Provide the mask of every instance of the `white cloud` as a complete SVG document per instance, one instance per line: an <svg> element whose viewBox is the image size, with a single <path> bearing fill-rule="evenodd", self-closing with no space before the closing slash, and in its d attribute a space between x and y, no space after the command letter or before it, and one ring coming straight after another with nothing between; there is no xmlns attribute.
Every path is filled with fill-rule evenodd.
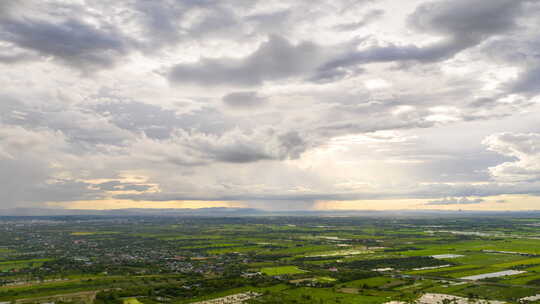
<svg viewBox="0 0 540 304"><path fill-rule="evenodd" d="M540 180L540 133L500 133L494 134L486 138L483 142L490 150L496 152L505 156L513 158L513 160L488 168L491 174L496 180L514 182L519 181Z"/></svg>

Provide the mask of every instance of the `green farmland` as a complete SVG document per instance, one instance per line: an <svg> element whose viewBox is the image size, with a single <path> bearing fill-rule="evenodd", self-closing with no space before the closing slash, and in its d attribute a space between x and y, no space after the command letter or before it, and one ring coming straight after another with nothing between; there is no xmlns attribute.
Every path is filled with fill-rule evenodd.
<svg viewBox="0 0 540 304"><path fill-rule="evenodd" d="M211 218L168 217L162 218L90 218L85 219L67 218L32 221L22 219L15 225L10 221L0 224L6 233L0 235L2 244L0 264L0 302L16 301L20 304L43 302L114 304L182 304L221 298L246 296L245 303L385 303L393 301L412 302L427 294L440 294L471 299L486 299L513 303L540 293L540 246L536 236L540 234L540 220L513 218L480 218L460 219L339 217Z"/></svg>
<svg viewBox="0 0 540 304"><path fill-rule="evenodd" d="M261 271L263 274L271 276L282 275L288 275L305 273L306 271L302 270L295 266L281 266L277 267L270 267L262 268Z"/></svg>

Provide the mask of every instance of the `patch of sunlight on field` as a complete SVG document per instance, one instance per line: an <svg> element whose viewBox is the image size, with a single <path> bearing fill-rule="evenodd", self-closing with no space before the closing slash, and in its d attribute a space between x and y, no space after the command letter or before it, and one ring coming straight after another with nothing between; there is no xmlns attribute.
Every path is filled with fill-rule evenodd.
<svg viewBox="0 0 540 304"><path fill-rule="evenodd" d="M123 304L143 304L136 298L128 298L123 300Z"/></svg>

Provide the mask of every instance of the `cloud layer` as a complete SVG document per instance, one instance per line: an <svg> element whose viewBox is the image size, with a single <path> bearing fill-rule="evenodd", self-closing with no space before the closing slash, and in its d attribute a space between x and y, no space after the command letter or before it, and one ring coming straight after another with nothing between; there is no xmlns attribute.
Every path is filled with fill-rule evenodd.
<svg viewBox="0 0 540 304"><path fill-rule="evenodd" d="M538 196L540 192L540 129L538 125L540 64L538 29L539 3L525 0L471 0L359 1L223 1L205 0L55 1L22 0L0 2L0 84L0 189L4 193L0 207L39 206L71 206L98 201L113 208L115 200L144 202L151 208L155 202L172 201L227 202L265 208L312 208L319 202L354 202L361 209L363 200L379 200L390 209L396 200L413 199L422 201L425 208L537 208L531 203L519 204L505 197L506 204L497 204L496 196Z"/></svg>

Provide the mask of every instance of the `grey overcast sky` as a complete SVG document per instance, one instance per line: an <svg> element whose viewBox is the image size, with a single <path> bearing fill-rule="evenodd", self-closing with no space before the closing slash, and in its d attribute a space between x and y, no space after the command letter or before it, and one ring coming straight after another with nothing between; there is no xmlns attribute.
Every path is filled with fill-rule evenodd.
<svg viewBox="0 0 540 304"><path fill-rule="evenodd" d="M450 209L507 210L540 209L540 1L530 0L308 0L259 1L253 0L0 0L0 207L70 208L75 209L238 207L273 209Z"/></svg>

